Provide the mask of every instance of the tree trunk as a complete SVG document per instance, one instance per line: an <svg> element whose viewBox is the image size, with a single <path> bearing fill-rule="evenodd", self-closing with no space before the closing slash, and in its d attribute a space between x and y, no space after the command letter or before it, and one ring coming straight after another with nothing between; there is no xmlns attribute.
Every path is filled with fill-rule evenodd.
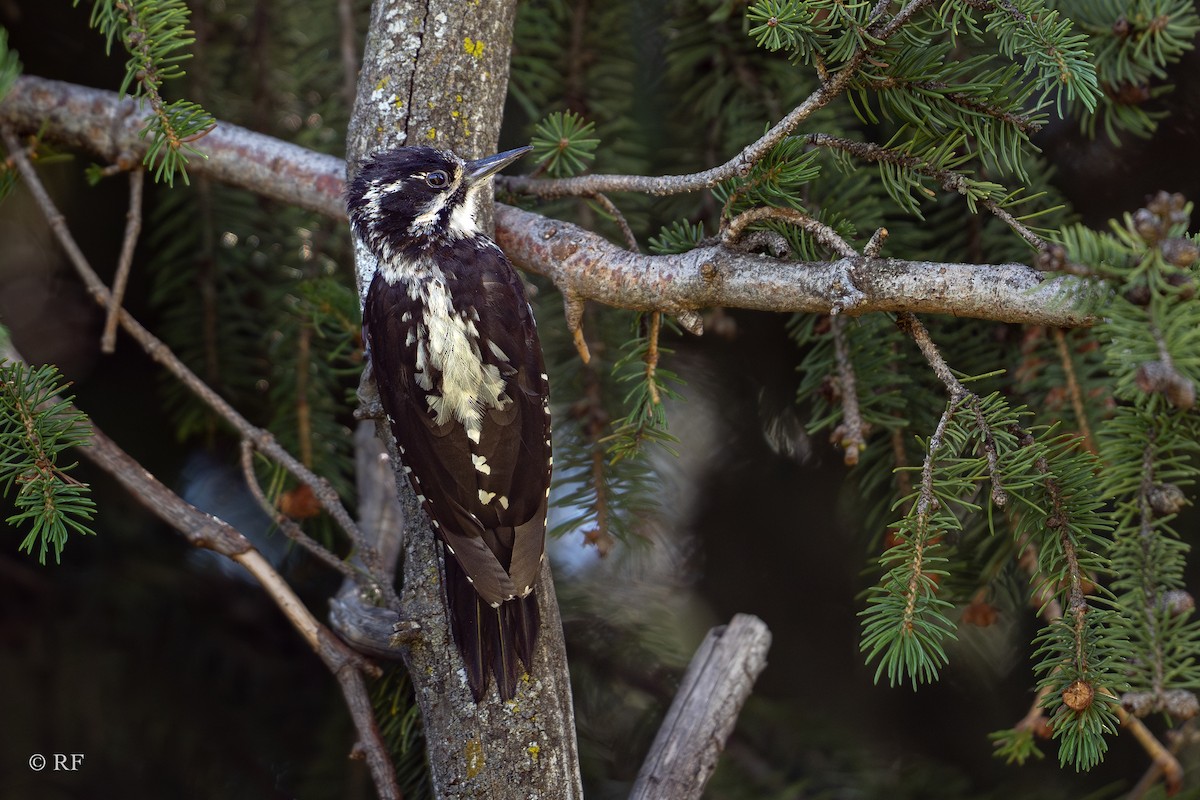
<svg viewBox="0 0 1200 800"><path fill-rule="evenodd" d="M404 654L422 713L434 787L438 798L579 798L581 791L571 696L561 624L549 568L544 569L537 589L543 621L530 682L523 684L514 702L501 703L494 691L478 707L471 698L458 652L450 635L440 582L439 554L430 525L405 477L396 469L396 485L405 519L403 613L421 627ZM468 159L495 153L507 84L515 0L488 0L467 4L445 0L377 0L373 6L356 102L347 137L347 171L352 175L358 162L370 152L395 146L424 144L452 149ZM361 297L375 266L372 257L360 247L356 253ZM393 465L400 465L385 424L378 433L388 443Z"/></svg>

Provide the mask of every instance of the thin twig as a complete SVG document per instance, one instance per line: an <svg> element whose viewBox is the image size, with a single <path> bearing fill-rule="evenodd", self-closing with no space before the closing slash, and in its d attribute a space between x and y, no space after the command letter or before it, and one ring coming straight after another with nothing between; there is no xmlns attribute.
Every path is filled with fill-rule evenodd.
<svg viewBox="0 0 1200 800"><path fill-rule="evenodd" d="M662 402L657 384L656 373L659 360L659 339L662 313L658 311L653 311L650 316L647 351L644 358L645 368L645 378L649 391L651 401L653 405L658 405Z"/></svg>
<svg viewBox="0 0 1200 800"><path fill-rule="evenodd" d="M149 510L184 534L193 545L215 550L232 559L250 572L341 684L359 736L359 744L366 751L374 782L381 797L399 799L401 795L387 751L372 714L361 673L379 676L379 668L348 646L317 620L278 572L240 533L223 521L188 504L159 482L141 465L121 450L117 444L94 427L89 447L78 448L81 455L96 463L119 482Z"/></svg>
<svg viewBox="0 0 1200 800"><path fill-rule="evenodd" d="M930 544L929 519L939 506L935 493L933 474L935 463L935 454L941 448L947 427L957 407L957 397L948 402L929 441L922 468L920 489L916 505L917 519L916 533L912 540L913 552L912 563L905 592L906 604L903 616L905 630L910 632L913 628L917 602L919 598L920 581L923 574L923 561L926 547Z"/></svg>
<svg viewBox="0 0 1200 800"><path fill-rule="evenodd" d="M1169 732L1170 746L1165 748L1136 717L1131 717L1138 725L1132 729L1135 737L1152 756L1154 760L1139 780L1126 796L1126 800L1141 800L1165 776L1167 796L1174 796L1182 786L1184 774L1176 755L1180 748L1188 738L1182 727ZM1195 744L1193 731L1191 744Z"/></svg>
<svg viewBox="0 0 1200 800"><path fill-rule="evenodd" d="M1093 454L1098 453L1091 431L1081 390L1077 379L1073 360L1066 339L1064 330L1060 328L1053 328L1052 333L1065 377L1067 392L1070 399L1082 439L1082 444L1085 449Z"/></svg>
<svg viewBox="0 0 1200 800"><path fill-rule="evenodd" d="M998 507L1002 507L1007 504L1009 496L1003 485L998 453L993 432L983 414L982 405L979 396L971 392L969 401L975 417L977 427L983 439L983 447L988 466L991 489L990 494L992 502Z"/></svg>
<svg viewBox="0 0 1200 800"><path fill-rule="evenodd" d="M399 611L399 601L391 585L391 578L378 569L376 553L362 535L330 483L311 471L279 444L272 434L253 425L209 386L198 378L163 342L152 334L124 309L119 310L119 320L122 327L152 358L166 368L203 402L229 423L243 438L251 440L258 450L276 461L301 482L309 485L322 506L359 549L375 583L374 590L382 592L390 607ZM104 308L111 302L111 293L88 262L13 133L2 127L0 134L26 185L92 297Z"/></svg>
<svg viewBox="0 0 1200 800"><path fill-rule="evenodd" d="M1139 718L1130 713L1120 705L1115 705L1115 711L1120 723L1131 732L1153 762L1153 768L1157 769L1165 782L1167 796L1175 794L1183 784L1183 768L1173 753L1161 743Z"/></svg>
<svg viewBox="0 0 1200 800"><path fill-rule="evenodd" d="M118 311L122 305L131 269L134 253L142 224L142 203L145 171L141 168L135 168L129 171L130 192L129 209L127 213L125 232L112 288L112 296L108 305L101 343L101 350L106 353L114 353L118 319Z"/></svg>
<svg viewBox="0 0 1200 800"><path fill-rule="evenodd" d="M748 225L768 219L784 221L802 229L843 258L856 258L860 255L834 229L794 208L761 206L749 209L730 220L722 238L726 244L736 241Z"/></svg>
<svg viewBox="0 0 1200 800"><path fill-rule="evenodd" d="M954 398L966 396L969 392L958 379L942 357L926 328L913 313L903 312L897 315L896 325L914 341L939 380L944 384Z"/></svg>
<svg viewBox="0 0 1200 800"><path fill-rule="evenodd" d="M1147 432L1147 439L1143 449L1140 484L1138 491L1138 537L1144 563L1148 565L1154 563L1156 550L1159 546L1158 535L1154 529L1154 519L1156 515L1152 498L1156 484L1156 431L1151 427ZM1164 706L1164 697L1169 679L1166 673L1166 655L1164 651L1164 637L1158 622L1164 586L1144 583L1142 587L1143 618L1147 626L1149 635L1146 649L1151 651L1152 677L1149 689L1156 706Z"/></svg>
<svg viewBox="0 0 1200 800"><path fill-rule="evenodd" d="M1007 504L1009 496L1003 485L999 460L993 433L984 416L981 397L966 388L956 376L941 355L927 330L915 315L905 312L897 316L897 325L914 340L927 362L950 393L952 402L963 402L970 408L974 416L988 468L992 503L1001 507Z"/></svg>
<svg viewBox="0 0 1200 800"><path fill-rule="evenodd" d="M299 525L284 514L268 499L258 481L253 462L254 446L250 440L242 440L241 445L241 465L246 484L262 509L288 538L297 543L324 563L347 577L356 580L360 577L348 562L340 558L307 535Z"/></svg>
<svg viewBox="0 0 1200 800"><path fill-rule="evenodd" d="M838 373L838 378L843 416L843 423L837 428L840 433L838 439L844 451L843 461L848 466L853 466L858 463L861 451L865 448L864 424L861 415L856 386L856 376L848 345L846 331L847 322L844 316L838 315L830 318Z"/></svg>
<svg viewBox="0 0 1200 800"><path fill-rule="evenodd" d="M913 155L887 148L877 144L852 140L815 132L806 137L808 144L844 151L862 160L876 163L881 162L891 163L935 179L944 189L966 195L967 190L967 177L960 173L936 167ZM975 200L1017 233L1039 252L1049 244L991 198L983 197Z"/></svg>
<svg viewBox="0 0 1200 800"><path fill-rule="evenodd" d="M625 216L619 209L605 194L597 192L590 197L601 205L613 218L620 229L628 249L633 252L639 252L640 248L636 238Z"/></svg>

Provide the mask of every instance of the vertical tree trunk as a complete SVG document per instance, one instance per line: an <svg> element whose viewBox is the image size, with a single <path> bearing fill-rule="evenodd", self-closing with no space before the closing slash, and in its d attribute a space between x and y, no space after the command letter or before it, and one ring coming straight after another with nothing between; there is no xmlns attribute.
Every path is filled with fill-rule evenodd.
<svg viewBox="0 0 1200 800"><path fill-rule="evenodd" d="M543 620L531 681L522 685L514 702L502 703L495 694L477 707L468 692L459 656L449 632L440 583L439 554L431 528L405 478L397 470L396 483L405 519L403 604L406 615L421 624L421 633L404 653L423 715L433 781L438 798L580 798L581 793L573 714L561 623L549 569L544 569L537 591ZM469 3L446 0L376 0L373 6L357 97L347 139L348 173L369 152L390 147L423 144L452 149L469 159L495 152L507 85L515 0L479 0ZM374 268L373 258L360 247L356 253L361 296ZM395 466L399 464L386 424L378 428L388 445Z"/></svg>

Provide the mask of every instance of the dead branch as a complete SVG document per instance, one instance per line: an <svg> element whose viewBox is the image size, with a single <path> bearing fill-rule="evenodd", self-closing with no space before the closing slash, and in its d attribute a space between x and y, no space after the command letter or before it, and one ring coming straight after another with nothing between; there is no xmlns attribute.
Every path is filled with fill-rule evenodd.
<svg viewBox="0 0 1200 800"><path fill-rule="evenodd" d="M629 800L656 800L660 798L687 800L700 798L754 682L765 666L771 635L765 624L753 615L736 614L728 624L713 629L696 652L631 791Z"/></svg>

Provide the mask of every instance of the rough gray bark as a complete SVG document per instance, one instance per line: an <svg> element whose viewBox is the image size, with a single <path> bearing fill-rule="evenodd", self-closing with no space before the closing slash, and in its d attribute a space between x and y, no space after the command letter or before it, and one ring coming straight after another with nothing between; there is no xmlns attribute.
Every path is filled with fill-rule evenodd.
<svg viewBox="0 0 1200 800"><path fill-rule="evenodd" d="M405 618L420 629L403 648L422 713L434 788L439 798L578 798L581 793L572 704L561 623L549 568L544 569L537 590L543 620L530 681L522 686L514 702L502 703L493 689L490 699L477 706L469 695L458 652L449 633L438 570L439 548L406 477L396 470L395 481L405 522L403 601ZM515 1L485 0L469 4L447 0L377 0L373 5L356 104L347 137L348 172L369 152L393 146L425 144L452 149L470 159L495 152L507 83ZM361 248L356 252L361 295L375 266L370 255ZM379 425L380 439L391 440L387 425ZM389 445L393 465L400 465L393 448Z"/></svg>

